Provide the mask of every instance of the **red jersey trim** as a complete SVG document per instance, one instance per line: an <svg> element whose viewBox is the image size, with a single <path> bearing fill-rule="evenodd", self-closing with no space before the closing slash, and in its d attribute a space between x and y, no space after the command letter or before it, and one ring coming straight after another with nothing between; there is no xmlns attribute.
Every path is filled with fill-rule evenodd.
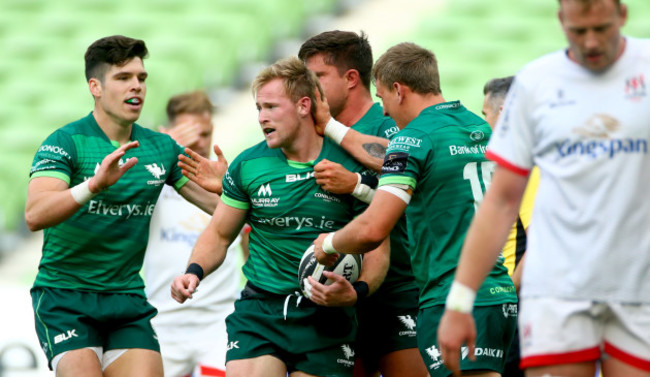
<svg viewBox="0 0 650 377"><path fill-rule="evenodd" d="M636 356L634 356L616 347L610 343L605 342L604 351L611 356L622 361L623 362L639 369L646 371L650 371L650 361L642 359Z"/></svg>
<svg viewBox="0 0 650 377"><path fill-rule="evenodd" d="M515 173L526 177L529 175L530 169L526 169L515 165L511 163L489 150L485 153L485 157L496 162L501 166Z"/></svg>
<svg viewBox="0 0 650 377"><path fill-rule="evenodd" d="M521 368L539 367L552 365L577 363L581 362L598 360L601 356L601 353L599 347L594 347L587 349L578 351L550 354L530 356L523 358L520 363Z"/></svg>

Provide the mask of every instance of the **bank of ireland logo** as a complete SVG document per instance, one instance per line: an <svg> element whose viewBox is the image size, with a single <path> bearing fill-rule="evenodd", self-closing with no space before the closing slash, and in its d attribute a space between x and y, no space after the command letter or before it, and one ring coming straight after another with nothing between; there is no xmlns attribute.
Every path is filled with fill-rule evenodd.
<svg viewBox="0 0 650 377"><path fill-rule="evenodd" d="M403 316L397 316L397 317L402 324L403 324L406 329L405 331L401 331L399 332L399 336L407 336L414 337L416 336L416 332L415 330L416 326L416 322L412 317L411 315L405 315Z"/></svg>
<svg viewBox="0 0 650 377"><path fill-rule="evenodd" d="M472 141L477 142L484 140L485 136L484 132L480 131L481 130L478 130L471 132L469 136Z"/></svg>

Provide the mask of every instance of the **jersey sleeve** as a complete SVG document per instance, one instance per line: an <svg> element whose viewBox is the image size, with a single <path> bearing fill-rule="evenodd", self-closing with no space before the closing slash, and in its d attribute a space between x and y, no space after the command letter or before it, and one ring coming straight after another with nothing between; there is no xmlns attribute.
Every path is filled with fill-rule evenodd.
<svg viewBox="0 0 650 377"><path fill-rule="evenodd" d="M174 163L171 164L171 170L169 175L167 178L166 183L174 187L177 191L187 183L190 180L182 174L182 169L178 165L178 156L182 154L189 157L185 152L183 147L170 137L169 138L172 144L172 148L175 158L173 159Z"/></svg>
<svg viewBox="0 0 650 377"><path fill-rule="evenodd" d="M525 87L517 77L507 95L504 104L504 109L498 121L489 143L486 157L496 162L500 165L518 174L527 175L533 165L533 152L534 148L533 125Z"/></svg>
<svg viewBox="0 0 650 377"><path fill-rule="evenodd" d="M221 201L227 205L236 208L246 210L250 208L250 201L249 196L243 186L242 187L241 170L242 161L238 156L229 167L222 181L223 192L221 196Z"/></svg>
<svg viewBox="0 0 650 377"><path fill-rule="evenodd" d="M70 134L61 130L57 130L48 137L37 150L30 171L30 179L41 177L51 177L60 179L64 181L69 185L75 168L76 154L76 146Z"/></svg>
<svg viewBox="0 0 650 377"><path fill-rule="evenodd" d="M378 185L379 187L389 184L395 184L406 185L414 189L416 188L418 179L423 170L424 162L431 157L429 155L432 151L429 139L418 131L406 129L402 129L390 142L387 149Z"/></svg>

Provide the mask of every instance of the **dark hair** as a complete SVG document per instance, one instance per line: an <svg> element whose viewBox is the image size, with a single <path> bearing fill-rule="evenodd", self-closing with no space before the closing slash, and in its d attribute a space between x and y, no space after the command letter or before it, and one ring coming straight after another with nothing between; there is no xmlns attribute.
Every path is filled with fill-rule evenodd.
<svg viewBox="0 0 650 377"><path fill-rule="evenodd" d="M498 112L504 101L506 95L511 85L514 80L514 76L507 76L509 77L497 78L488 81L485 85L483 91L484 95L487 96L487 103L494 112Z"/></svg>
<svg viewBox="0 0 650 377"><path fill-rule="evenodd" d="M177 117L182 114L190 114L201 115L207 112L212 115L214 111L214 107L205 91L195 91L193 92L185 93L174 96L170 98L167 104L166 109L169 124L171 125Z"/></svg>
<svg viewBox="0 0 650 377"><path fill-rule="evenodd" d="M483 91L484 96L488 94L495 96L499 95L500 96L505 96L511 85L514 79L514 76L510 76L506 77L500 78L495 78L488 81L485 85Z"/></svg>
<svg viewBox="0 0 650 377"><path fill-rule="evenodd" d="M393 83L397 82L407 86L415 93L424 94L430 93L436 95L441 94L441 90L437 60L433 52L410 42L405 42L396 45L387 50L376 62L372 72L373 79L380 81L387 87L389 91L393 90Z"/></svg>
<svg viewBox="0 0 650 377"><path fill-rule="evenodd" d="M105 37L98 40L89 46L85 54L85 75L87 81L93 78L97 78L103 81L105 73L110 65L117 65L119 66L136 57L143 59L147 56L148 52L144 41L138 39L134 39L120 35Z"/></svg>
<svg viewBox="0 0 650 377"><path fill-rule="evenodd" d="M304 61L318 54L323 54L325 63L336 67L340 75L344 74L347 70L354 69L358 71L362 83L366 88L370 89L371 73L373 61L372 50L365 33L361 31L360 35L353 32L335 30L324 32L312 37L302 44L298 54L299 58Z"/></svg>
<svg viewBox="0 0 650 377"><path fill-rule="evenodd" d="M586 10L590 8L589 7L595 3L600 0L575 0L575 1L584 5ZM613 0L617 10L618 10L619 14L621 10L621 1L619 0ZM564 2L568 0L566 0L558 0L561 9L563 1Z"/></svg>

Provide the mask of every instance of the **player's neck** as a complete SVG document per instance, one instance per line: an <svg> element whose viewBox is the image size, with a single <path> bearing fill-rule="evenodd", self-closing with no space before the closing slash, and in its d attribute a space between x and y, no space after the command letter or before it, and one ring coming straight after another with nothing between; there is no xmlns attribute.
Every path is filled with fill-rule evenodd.
<svg viewBox="0 0 650 377"><path fill-rule="evenodd" d="M355 124L367 113L374 103L368 92L367 95L354 95L349 97L343 110L335 117L337 121L349 127Z"/></svg>
<svg viewBox="0 0 650 377"><path fill-rule="evenodd" d="M316 133L313 123L309 124L302 124L301 127L302 132L298 134L290 145L286 147L282 147L282 151L288 160L299 162L309 162L317 159L322 149L323 143L323 138Z"/></svg>
<svg viewBox="0 0 650 377"><path fill-rule="evenodd" d="M130 141L133 123L126 122L117 120L117 119L104 111L97 105L93 111L93 115L98 125L107 136L109 140L116 141L121 145L122 145Z"/></svg>

